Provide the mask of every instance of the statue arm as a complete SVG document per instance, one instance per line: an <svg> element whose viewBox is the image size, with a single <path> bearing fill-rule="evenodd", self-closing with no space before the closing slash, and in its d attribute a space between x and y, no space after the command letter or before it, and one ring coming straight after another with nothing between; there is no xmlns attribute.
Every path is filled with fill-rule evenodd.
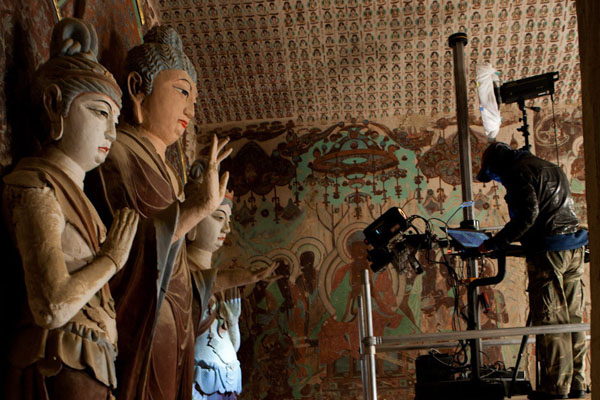
<svg viewBox="0 0 600 400"><path fill-rule="evenodd" d="M190 199L185 201L181 204L179 218L172 239L172 243L174 243L178 240L183 237L203 219L210 215L214 210L207 205L203 204L198 205L196 204L191 204L193 199Z"/></svg>
<svg viewBox="0 0 600 400"><path fill-rule="evenodd" d="M239 324L239 318L241 314L241 296L238 288L232 288L225 291L225 299L222 303L225 318L227 322L228 329L227 330L230 340L236 352L239 350L241 339Z"/></svg>
<svg viewBox="0 0 600 400"><path fill-rule="evenodd" d="M65 219L52 191L48 188L23 189L20 201L13 209L12 218L16 243L21 256L29 306L36 323L44 328L53 329L65 324L99 291L118 270L119 255L115 253L96 257L91 262L72 274L68 271L62 247L62 234L65 227Z"/></svg>
<svg viewBox="0 0 600 400"><path fill-rule="evenodd" d="M236 268L234 269L218 269L216 279L212 289L213 293L224 290L257 282L252 273L252 271L246 269L240 268Z"/></svg>
<svg viewBox="0 0 600 400"><path fill-rule="evenodd" d="M239 350L241 342L240 335L239 323L239 319L236 319L235 323L230 325L228 330L230 339L234 348L236 352Z"/></svg>
<svg viewBox="0 0 600 400"><path fill-rule="evenodd" d="M254 270L248 268L218 269L217 275L213 289L213 292L246 285L254 283L269 278L278 265L279 264L275 262L269 266L264 267Z"/></svg>

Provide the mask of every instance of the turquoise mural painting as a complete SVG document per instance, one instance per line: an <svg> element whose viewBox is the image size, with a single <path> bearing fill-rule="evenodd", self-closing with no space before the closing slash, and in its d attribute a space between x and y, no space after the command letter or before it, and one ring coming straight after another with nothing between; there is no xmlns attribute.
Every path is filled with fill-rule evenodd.
<svg viewBox="0 0 600 400"><path fill-rule="evenodd" d="M383 123L364 120L339 123L324 127L305 128L290 122L275 122L209 131L233 139L234 154L224 167L232 173L231 186L236 193L234 235L218 259L223 269L231 265L253 266L277 261L279 279L245 288L246 305L242 319L246 340L240 353L245 375L244 398L326 399L341 395L355 398L361 394L358 360L357 297L360 293L360 271L369 267L362 230L389 207L400 206L410 215L418 214L430 220L434 227L447 223L456 227L462 218L456 128L453 119L417 119L393 128ZM442 263L442 250L419 251L418 258L426 272L419 276L410 268L400 271L391 267L372 275L375 335L390 335L465 329L465 323L452 316L465 311L464 286L456 283ZM525 324L525 272L521 261L515 260L504 282L484 291L490 300L490 308L482 317L482 326L489 328ZM380 353L378 361L379 381L385 382L382 390L395 398L411 398L414 384L414 360L417 352ZM500 226L506 221L503 189L492 183L474 185L474 209L483 226ZM576 135L559 148L561 162L570 163L572 171L580 171L577 143L582 129L573 120L573 112L562 115L563 131ZM478 171L481 155L488 142L481 125L471 125L472 169ZM518 147L523 138L516 134L517 118L508 112L499 138ZM487 348L483 361L514 363L516 348ZM548 131L547 123L535 123L535 143L543 153ZM460 279L465 279L461 261L453 258L451 264ZM495 262L485 262L481 273L494 274Z"/></svg>

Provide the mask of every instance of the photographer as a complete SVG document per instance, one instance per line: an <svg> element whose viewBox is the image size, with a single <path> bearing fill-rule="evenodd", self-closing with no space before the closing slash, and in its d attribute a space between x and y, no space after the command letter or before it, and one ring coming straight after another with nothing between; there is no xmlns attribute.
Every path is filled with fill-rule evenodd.
<svg viewBox="0 0 600 400"><path fill-rule="evenodd" d="M532 325L543 325L581 323L583 312L583 289L582 284L584 248L588 240L587 231L579 228L579 222L573 207L573 201L566 175L558 166L535 156L527 150L515 150L505 143L494 142L484 152L480 171L476 178L480 182L498 181L507 189L505 199L509 209L510 221L493 237L485 241L479 248L482 253L502 249L518 239L525 249L529 281L528 286ZM529 395L529 399L558 399L583 397L585 392L584 361L587 348L584 332L536 336L536 355L541 367L539 388Z"/></svg>

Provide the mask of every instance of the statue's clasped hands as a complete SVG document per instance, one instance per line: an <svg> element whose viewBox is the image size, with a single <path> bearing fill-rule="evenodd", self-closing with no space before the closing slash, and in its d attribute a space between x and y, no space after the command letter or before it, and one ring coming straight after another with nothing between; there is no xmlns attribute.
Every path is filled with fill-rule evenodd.
<svg viewBox="0 0 600 400"><path fill-rule="evenodd" d="M110 259L115 265L118 272L122 268L127 260L137 229L139 218L139 214L134 210L127 208L119 209L115 214L114 219L109 231L108 231L106 239L99 252L99 256L104 256Z"/></svg>

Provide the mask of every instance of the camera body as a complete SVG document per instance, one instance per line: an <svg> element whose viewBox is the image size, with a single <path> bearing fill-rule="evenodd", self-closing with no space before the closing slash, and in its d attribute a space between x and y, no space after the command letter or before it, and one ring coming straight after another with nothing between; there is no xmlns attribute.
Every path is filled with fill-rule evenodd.
<svg viewBox="0 0 600 400"><path fill-rule="evenodd" d="M371 263L371 268L373 272L377 272L389 264L394 258L394 254L393 250L397 242L397 237L408 228L408 218L401 208L396 207L392 207L374 221L366 228L363 231L368 250L368 254L367 258Z"/></svg>
<svg viewBox="0 0 600 400"><path fill-rule="evenodd" d="M402 209L398 207L392 207L374 221L366 228L363 231L366 243L376 248L384 247L396 236L408 228L408 218Z"/></svg>
<svg viewBox="0 0 600 400"><path fill-rule="evenodd" d="M363 230L367 247L367 259L371 262L370 267L373 272L377 272L384 268L391 263L402 270L409 266L413 268L417 274L424 272L421 266L415 255L419 249L430 249L434 241L440 242L429 232L421 233L407 233L408 228L417 229L409 223L415 216L408 218L401 208L396 207L392 207L379 217Z"/></svg>

